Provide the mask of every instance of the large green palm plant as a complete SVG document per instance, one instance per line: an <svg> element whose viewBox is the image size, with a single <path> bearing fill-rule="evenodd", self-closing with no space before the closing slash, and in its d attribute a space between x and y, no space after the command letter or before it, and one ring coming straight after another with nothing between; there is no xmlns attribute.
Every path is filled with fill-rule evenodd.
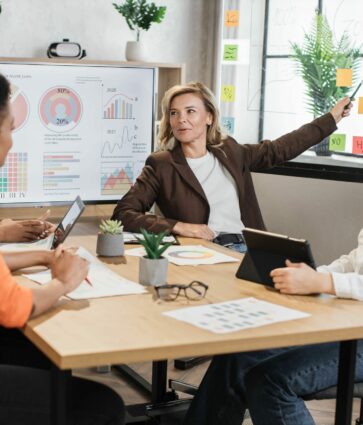
<svg viewBox="0 0 363 425"><path fill-rule="evenodd" d="M332 31L326 18L322 14L317 14L315 18L310 32L304 34L304 40L301 46L296 43L291 43L292 49L294 53L291 57L297 64L297 72L303 79L306 85L307 104L308 110L316 117L329 111L339 98L343 97L351 91L351 87L337 87L336 82L336 70L341 68L352 69L353 73L353 85L357 79L360 63L361 49L353 47L347 33L343 34L339 41L335 42Z"/></svg>

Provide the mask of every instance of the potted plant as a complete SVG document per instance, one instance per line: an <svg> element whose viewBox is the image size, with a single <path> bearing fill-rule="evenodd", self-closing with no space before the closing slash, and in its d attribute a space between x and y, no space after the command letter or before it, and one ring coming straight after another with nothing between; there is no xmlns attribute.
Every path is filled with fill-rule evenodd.
<svg viewBox="0 0 363 425"><path fill-rule="evenodd" d="M132 61L143 61L145 58L142 47L140 43L140 34L142 30L148 31L153 22L160 23L164 18L166 10L166 6L156 6L154 2L148 3L148 0L126 0L120 5L113 3L113 5L118 12L124 17L130 29L136 33L136 41L128 41L126 47L126 59Z"/></svg>
<svg viewBox="0 0 363 425"><path fill-rule="evenodd" d="M100 231L98 234L96 251L99 256L120 256L124 254L123 226L121 221L108 219L110 220L102 220L102 221L99 227Z"/></svg>
<svg viewBox="0 0 363 425"><path fill-rule="evenodd" d="M356 81L360 64L361 54L360 48L353 47L347 33L343 34L339 41L335 42L333 33L326 18L317 12L310 32L304 34L304 40L301 46L296 43L291 43L293 53L290 57L297 63L297 72L303 79L306 86L307 106L308 111L312 113L314 118L324 114L332 108L338 99L347 95L351 88L349 87L338 87L336 84L336 73L337 69L352 69L353 75L353 83ZM318 155L330 155L329 146L329 140L328 138L317 145L314 149Z"/></svg>
<svg viewBox="0 0 363 425"><path fill-rule="evenodd" d="M173 243L168 243L162 244L162 241L167 232L162 232L158 234L150 233L144 229L140 229L144 239L137 238L140 244L145 248L146 256L140 258L139 267L139 283L146 285L154 285L165 284L167 277L168 262L167 258L162 257L163 252Z"/></svg>

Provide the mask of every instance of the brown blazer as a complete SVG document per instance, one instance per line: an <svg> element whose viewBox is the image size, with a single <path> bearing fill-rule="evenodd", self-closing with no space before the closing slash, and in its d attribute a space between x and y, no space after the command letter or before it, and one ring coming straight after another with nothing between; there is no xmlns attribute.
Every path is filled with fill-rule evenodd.
<svg viewBox="0 0 363 425"><path fill-rule="evenodd" d="M200 184L187 163L180 145L177 141L175 147L170 150L153 153L147 158L145 166L133 186L118 203L111 218L121 220L126 231L139 232L141 227L156 233L165 230L171 232L177 221L200 224L208 224L210 208L206 197ZM336 124L333 116L329 113L306 125L273 141L266 140L256 144L238 144L232 137L225 140L222 146L218 148L212 147L208 148L231 174L236 182L240 205L241 219L245 226L260 229L265 228L252 181L251 172L269 168L294 158L310 147L316 144L336 130ZM158 206L164 217L146 214L155 202Z"/></svg>

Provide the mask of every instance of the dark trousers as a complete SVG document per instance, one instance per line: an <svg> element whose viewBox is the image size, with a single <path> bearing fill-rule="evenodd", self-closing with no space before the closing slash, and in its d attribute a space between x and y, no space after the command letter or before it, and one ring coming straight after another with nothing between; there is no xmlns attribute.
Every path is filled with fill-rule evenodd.
<svg viewBox="0 0 363 425"><path fill-rule="evenodd" d="M50 361L28 341L19 331L0 328L0 424L13 425L50 425ZM68 382L67 392L71 395L69 405L69 419L66 424L73 425L124 425L124 405L122 399L110 388L101 384L79 378L71 377Z"/></svg>

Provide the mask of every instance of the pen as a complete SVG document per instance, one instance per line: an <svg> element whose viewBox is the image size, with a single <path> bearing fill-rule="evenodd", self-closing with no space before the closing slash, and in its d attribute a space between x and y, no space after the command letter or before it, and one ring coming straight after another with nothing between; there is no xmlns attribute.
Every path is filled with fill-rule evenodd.
<svg viewBox="0 0 363 425"><path fill-rule="evenodd" d="M87 277L86 276L85 280L92 288L93 286L89 278Z"/></svg>

